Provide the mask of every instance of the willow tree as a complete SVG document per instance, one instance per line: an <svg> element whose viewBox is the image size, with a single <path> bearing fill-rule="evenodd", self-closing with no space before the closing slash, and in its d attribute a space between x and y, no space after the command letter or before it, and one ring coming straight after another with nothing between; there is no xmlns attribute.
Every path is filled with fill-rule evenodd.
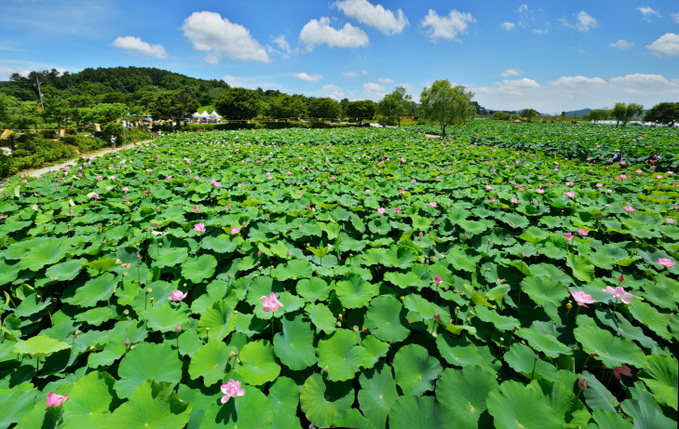
<svg viewBox="0 0 679 429"><path fill-rule="evenodd" d="M420 97L420 104L421 110L425 118L440 124L443 138L446 134L446 127L449 125L462 125L475 116L476 110L471 100L474 95L471 91L466 91L464 86L458 85L453 87L448 80L437 80L429 87L424 88Z"/></svg>

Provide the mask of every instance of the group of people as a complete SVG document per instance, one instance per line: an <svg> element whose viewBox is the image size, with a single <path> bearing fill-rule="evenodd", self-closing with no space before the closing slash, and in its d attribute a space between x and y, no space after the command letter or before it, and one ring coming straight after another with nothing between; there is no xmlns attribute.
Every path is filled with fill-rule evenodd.
<svg viewBox="0 0 679 429"><path fill-rule="evenodd" d="M657 168L658 163L660 160L660 156L658 152L651 152L646 162L647 167L653 170ZM615 149L613 157L608 161L614 163L618 163L622 162L622 155L619 149Z"/></svg>

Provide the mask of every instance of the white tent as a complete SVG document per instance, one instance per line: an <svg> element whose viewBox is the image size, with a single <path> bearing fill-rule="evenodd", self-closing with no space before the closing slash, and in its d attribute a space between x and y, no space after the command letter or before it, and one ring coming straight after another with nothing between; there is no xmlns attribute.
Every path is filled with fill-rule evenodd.
<svg viewBox="0 0 679 429"><path fill-rule="evenodd" d="M222 117L214 111L209 115L209 117L210 119L218 121L222 119Z"/></svg>

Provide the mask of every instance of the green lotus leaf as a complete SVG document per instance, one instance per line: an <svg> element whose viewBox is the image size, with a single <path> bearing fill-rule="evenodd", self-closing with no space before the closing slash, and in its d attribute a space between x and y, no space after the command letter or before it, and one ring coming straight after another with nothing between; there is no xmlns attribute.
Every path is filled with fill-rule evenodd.
<svg viewBox="0 0 679 429"><path fill-rule="evenodd" d="M226 366L229 359L229 355L230 351L235 351L235 348L229 349L225 343L221 341L212 340L195 351L192 355L188 370L189 376L193 379L203 376L204 386L208 387L221 380L224 376Z"/></svg>
<svg viewBox="0 0 679 429"><path fill-rule="evenodd" d="M95 270L100 273L107 271L120 266L121 262L116 258L104 258L89 262L82 264L87 267Z"/></svg>
<svg viewBox="0 0 679 429"><path fill-rule="evenodd" d="M646 366L647 360L643 350L638 347L635 343L628 339L623 337L618 337L606 330L599 328L594 320L586 315L580 314L577 319L577 326L574 330L575 339L581 343L583 351L589 354L593 353L597 353L597 358L607 366L611 368L628 364L642 368Z"/></svg>
<svg viewBox="0 0 679 429"><path fill-rule="evenodd" d="M278 377L274 384L269 389L269 398L273 407L273 413L276 417L273 423L273 429L295 429L301 427L301 423L297 415L297 411L300 400L300 388L292 379L285 377Z"/></svg>
<svg viewBox="0 0 679 429"><path fill-rule="evenodd" d="M207 279L209 279L214 275L217 264L217 261L215 257L211 255L202 255L196 258L193 257L186 260L182 265L182 276L195 284L199 283Z"/></svg>
<svg viewBox="0 0 679 429"><path fill-rule="evenodd" d="M37 271L46 265L55 264L65 257L70 250L70 246L65 242L61 240L47 240L34 247L28 248L19 262L19 266L23 269L28 269L32 271Z"/></svg>
<svg viewBox="0 0 679 429"><path fill-rule="evenodd" d="M566 263L572 270L574 277L583 282L590 282L595 279L594 266L589 259L583 256L578 255L568 254L566 259Z"/></svg>
<svg viewBox="0 0 679 429"><path fill-rule="evenodd" d="M166 382L157 382L153 380L144 380L131 394L128 401L124 403L114 411L103 428L117 429L122 427L133 428L155 428L184 427L189 420L191 412L191 404L182 401L174 391L174 383Z"/></svg>
<svg viewBox="0 0 679 429"><path fill-rule="evenodd" d="M17 317L24 318L36 314L49 307L51 303L50 299L43 301L38 298L38 293L34 293L27 296L17 307L14 311L14 315Z"/></svg>
<svg viewBox="0 0 679 429"><path fill-rule="evenodd" d="M649 388L658 402L677 410L679 393L678 391L679 381L677 360L669 356L655 355L651 355L647 357L648 363L639 376Z"/></svg>
<svg viewBox="0 0 679 429"><path fill-rule="evenodd" d="M421 283L421 278L411 271L405 273L389 272L384 275L384 279L389 282L399 287L404 289L408 287L415 286Z"/></svg>
<svg viewBox="0 0 679 429"><path fill-rule="evenodd" d="M355 395L350 382L336 383L325 381L320 374L312 374L305 382L300 393L300 406L302 411L311 422L318 427L330 427L337 418L344 412L351 407L355 399Z"/></svg>
<svg viewBox="0 0 679 429"><path fill-rule="evenodd" d="M409 344L400 348L394 357L393 364L396 382L401 388L404 394L419 396L433 388L433 381L437 379L442 370L440 362L434 357L430 355L424 347L416 344Z"/></svg>
<svg viewBox="0 0 679 429"><path fill-rule="evenodd" d="M211 340L222 340L235 329L237 313L222 301L218 301L201 315L198 325L199 335L207 338Z"/></svg>
<svg viewBox="0 0 679 429"><path fill-rule="evenodd" d="M45 276L51 279L55 279L58 281L70 281L76 278L83 268L83 263L87 261L84 259L72 259L49 267L46 271ZM2 272L2 262L0 262L0 272Z"/></svg>
<svg viewBox="0 0 679 429"><path fill-rule="evenodd" d="M336 328L336 318L327 306L322 304L308 304L305 308L306 313L308 314L312 322L316 327L317 332L323 331L326 335L332 333Z"/></svg>
<svg viewBox="0 0 679 429"><path fill-rule="evenodd" d="M177 351L173 350L168 342L157 344L143 342L127 353L120 362L118 370L119 379L115 384L116 393L122 398L126 398L133 394L138 387L148 379L152 378L159 382L167 382L173 386L181 380L182 374L182 364L178 356ZM142 390L151 390L150 385Z"/></svg>
<svg viewBox="0 0 679 429"><path fill-rule="evenodd" d="M586 403L591 409L598 410L602 410L616 412L616 408L619 403L615 396L592 374L587 371L583 371L580 375L580 378L585 380L587 384L587 388L583 393Z"/></svg>
<svg viewBox="0 0 679 429"><path fill-rule="evenodd" d="M636 299L630 301L629 309L634 318L650 329L659 336L664 339L669 340L674 337L668 331L668 326L670 322L670 315L668 314L659 312L656 308L649 304Z"/></svg>
<svg viewBox="0 0 679 429"><path fill-rule="evenodd" d="M395 267L404 269L409 267L417 260L417 256L415 252L408 248L403 246L395 246L387 250L382 259L381 262L384 266Z"/></svg>
<svg viewBox="0 0 679 429"><path fill-rule="evenodd" d="M295 259L288 262L285 265L281 264L274 268L271 274L274 279L281 281L292 279L308 278L312 276L313 273L312 266L308 261Z"/></svg>
<svg viewBox="0 0 679 429"><path fill-rule="evenodd" d="M479 346L464 339L451 338L450 336L439 335L436 340L437 347L441 355L448 363L452 365L464 367L472 365L479 365L485 368L495 368L499 366L495 361L496 360L491 353L488 346Z"/></svg>
<svg viewBox="0 0 679 429"><path fill-rule="evenodd" d="M280 365L275 360L272 346L263 340L256 341L247 343L239 352L238 356L241 362L239 370L244 382L254 386L260 385L275 380L280 373L281 369Z"/></svg>
<svg viewBox="0 0 679 429"><path fill-rule="evenodd" d="M257 388L241 385L246 392L244 396L232 398L225 404L221 405L218 400L219 396L214 399L217 399L206 411L200 423L200 428L260 429L267 429L272 427L273 421L273 413L271 401Z"/></svg>
<svg viewBox="0 0 679 429"><path fill-rule="evenodd" d="M537 320L530 328L518 329L517 335L527 340L530 346L539 351L544 353L547 357L556 358L561 354L566 355L572 355L572 349L560 342L550 333L541 328Z"/></svg>
<svg viewBox="0 0 679 429"><path fill-rule="evenodd" d="M373 299L367 312L365 322L366 326L378 339L392 343L402 341L409 336L410 330L407 326L408 323L405 317L402 303L392 296L381 296Z"/></svg>
<svg viewBox="0 0 679 429"><path fill-rule="evenodd" d="M534 226L530 226L518 237L529 242L533 244L536 244L544 240L550 236L548 232Z"/></svg>
<svg viewBox="0 0 679 429"><path fill-rule="evenodd" d="M563 382L556 382L543 379L538 379L530 383L530 386L543 395L549 405L565 427L587 427L588 422L592 417L587 408L578 398L571 388L566 386Z"/></svg>
<svg viewBox="0 0 679 429"><path fill-rule="evenodd" d="M386 355L389 349L389 344L385 342L380 341L373 335L367 335L363 340L360 345L367 350L367 358L363 368L367 369L372 368L378 361L378 360Z"/></svg>
<svg viewBox="0 0 679 429"><path fill-rule="evenodd" d="M234 241L231 237L224 234L214 237L212 236L206 237L200 240L200 247L204 249L211 250L217 253L231 253L238 248L239 245L237 241Z"/></svg>
<svg viewBox="0 0 679 429"><path fill-rule="evenodd" d="M470 255L471 251L463 250L459 248L453 248L450 252L448 257L456 270L460 270L470 272L475 272L477 264L481 257L482 256L474 256Z"/></svg>
<svg viewBox="0 0 679 429"><path fill-rule="evenodd" d="M634 427L633 423L628 420L623 419L622 415L617 412L606 411L598 409L595 409L592 414L598 428L603 429L633 429Z"/></svg>
<svg viewBox="0 0 679 429"><path fill-rule="evenodd" d="M535 378L539 376L543 377L549 380L553 380L557 379L557 369L550 363L538 357L537 360L535 351L526 345L519 343L513 343L509 350L504 356L504 360L511 368L529 378Z"/></svg>
<svg viewBox="0 0 679 429"><path fill-rule="evenodd" d="M351 274L344 280L338 281L336 284L335 291L344 308L358 308L367 305L370 301L378 292L378 285L366 281L357 274Z"/></svg>
<svg viewBox="0 0 679 429"><path fill-rule="evenodd" d="M81 428L85 426L94 427L104 427L110 416L110 406L115 396L113 386L115 382L112 376L104 372L94 371L88 374L76 382L68 394L69 398L63 405L63 424L58 425L61 428L70 428L74 429Z"/></svg>
<svg viewBox="0 0 679 429"><path fill-rule="evenodd" d="M64 295L63 301L70 304L85 308L95 306L99 301L108 300L112 295L120 279L114 274L110 272L106 272L89 280L83 285L75 289L72 295L69 293L74 289L68 289Z"/></svg>
<svg viewBox="0 0 679 429"><path fill-rule="evenodd" d="M330 286L322 278L316 277L311 277L313 278L300 280L296 286L296 292L308 302L313 303L317 301L326 301L330 292Z"/></svg>
<svg viewBox="0 0 679 429"><path fill-rule="evenodd" d="M660 406L656 403L651 394L647 391L641 382L637 381L634 386L630 391L632 398L625 399L621 404L621 408L624 413L632 417L634 422L634 427L666 429L674 429L677 425L677 421L674 421L664 414Z"/></svg>
<svg viewBox="0 0 679 429"><path fill-rule="evenodd" d="M96 368L102 366L109 366L122 357L127 352L127 348L124 344L124 340L116 339L109 339L109 342L104 347L104 349L95 353L89 353L87 361L89 368Z"/></svg>
<svg viewBox="0 0 679 429"><path fill-rule="evenodd" d="M21 340L14 345L14 353L28 354L33 357L42 358L57 352L71 348L69 344L57 340L43 335L38 335L25 340Z"/></svg>
<svg viewBox="0 0 679 429"><path fill-rule="evenodd" d="M7 264L5 260L0 259L0 286L10 283L17 279L18 275L21 270L21 267L19 263L11 264Z"/></svg>
<svg viewBox="0 0 679 429"><path fill-rule="evenodd" d="M374 265L378 265L382 264L383 259L386 253L386 249L378 248L372 248L374 249L369 249L364 253L362 254L361 259L361 264L370 266Z"/></svg>
<svg viewBox="0 0 679 429"><path fill-rule="evenodd" d="M504 331L509 331L520 325L520 321L516 318L511 316L504 316L484 306L478 305L474 307L475 315L482 321L492 324L494 328Z"/></svg>
<svg viewBox="0 0 679 429"><path fill-rule="evenodd" d="M556 307L560 306L563 300L570 296L570 295L566 286L545 276L529 276L524 279L522 283L523 285L522 291L526 293L535 303L541 306L546 306L551 304Z"/></svg>
<svg viewBox="0 0 679 429"><path fill-rule="evenodd" d="M183 327L188 320L188 315L184 312L175 308L173 304L166 302L163 304L154 306L140 312L140 318L147 321L148 327L152 330L163 332L169 332L174 330L178 324Z"/></svg>
<svg viewBox="0 0 679 429"><path fill-rule="evenodd" d="M505 213L499 217L499 221L500 220L508 224L512 228L525 229L530 223L528 219L524 216L512 213Z"/></svg>
<svg viewBox="0 0 679 429"><path fill-rule="evenodd" d="M454 419L448 412L433 396L417 396L407 395L399 397L393 405L392 410L389 414L389 428L394 429L442 429L449 428Z"/></svg>
<svg viewBox="0 0 679 429"><path fill-rule="evenodd" d="M0 427L8 427L12 424L18 421L36 405L36 396L38 392L31 383L22 383L8 389L4 388L0 388Z"/></svg>
<svg viewBox="0 0 679 429"><path fill-rule="evenodd" d="M282 364L295 371L299 371L317 363L316 349L314 346L314 334L310 323L303 321L300 315L291 320L285 318L281 318L282 328L281 332L275 335L273 343L276 355Z"/></svg>
<svg viewBox="0 0 679 429"><path fill-rule="evenodd" d="M487 399L488 412L494 417L494 427L505 429L521 427L526 428L562 428L562 424L556 416L553 410L542 395L532 389L514 381L506 381L501 384L499 389L490 392Z"/></svg>
<svg viewBox="0 0 679 429"><path fill-rule="evenodd" d="M98 326L105 322L109 321L113 319L117 316L115 307L99 307L91 309L75 315L74 319L81 322L85 322L92 326Z"/></svg>
<svg viewBox="0 0 679 429"><path fill-rule="evenodd" d="M361 388L358 393L358 399L360 406L362 412L375 427L385 427L387 417L394 403L398 399L398 394L391 367L384 365L380 365L374 369L362 372L359 377Z"/></svg>
<svg viewBox="0 0 679 429"><path fill-rule="evenodd" d="M186 260L188 257L188 250L182 247L174 248L168 248L164 247L157 252L153 251L149 252L155 260L155 265L159 268L171 267L181 262Z"/></svg>
<svg viewBox="0 0 679 429"><path fill-rule="evenodd" d="M329 338L320 340L318 344L318 364L322 369L327 367L328 373L328 380L333 381L341 381L353 378L356 373L360 368L368 365L371 359L370 353L364 347L360 346L359 336L355 332L344 329L337 329Z"/></svg>
<svg viewBox="0 0 679 429"><path fill-rule="evenodd" d="M428 219L428 218L417 215L412 215L411 217L412 221L412 225L413 229L421 231L425 231L429 229L431 225L431 220Z"/></svg>
<svg viewBox="0 0 679 429"><path fill-rule="evenodd" d="M492 371L472 364L460 370L449 368L443 371L436 384L436 397L439 403L448 410L453 417L457 427L464 428L477 428L491 425L490 416L485 412L487 408L486 403L487 394L499 387L496 378L496 374Z"/></svg>

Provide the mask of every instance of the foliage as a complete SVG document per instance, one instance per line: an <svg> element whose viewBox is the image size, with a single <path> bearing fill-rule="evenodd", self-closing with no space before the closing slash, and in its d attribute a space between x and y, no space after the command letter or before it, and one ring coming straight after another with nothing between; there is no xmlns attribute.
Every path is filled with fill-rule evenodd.
<svg viewBox="0 0 679 429"><path fill-rule="evenodd" d="M640 115L643 111L643 106L635 103L630 103L628 106L624 103L620 102L615 104L614 108L610 112L611 116L617 121L617 125L624 127L631 119Z"/></svg>
<svg viewBox="0 0 679 429"><path fill-rule="evenodd" d="M280 94L271 98L268 104L267 116L277 119L284 118L288 119L291 118L298 118L306 115L306 105L303 96L297 95L292 96L285 94Z"/></svg>
<svg viewBox="0 0 679 429"><path fill-rule="evenodd" d="M386 95L376 106L376 113L389 118L396 118L399 128L401 124L401 117L405 116L411 107L412 105L412 97L406 94L406 89L403 87L398 87L391 93Z"/></svg>
<svg viewBox="0 0 679 429"><path fill-rule="evenodd" d="M159 94L154 102L149 105L149 111L152 117L157 120L174 119L181 119L190 117L200 105L195 97L184 91L166 91Z"/></svg>
<svg viewBox="0 0 679 429"><path fill-rule="evenodd" d="M679 119L679 102L662 102L652 107L646 114L643 121L657 122L672 127Z"/></svg>
<svg viewBox="0 0 679 429"><path fill-rule="evenodd" d="M442 136L446 136L446 127L449 125L461 125L465 123L475 115L475 106L470 102L474 94L470 91L465 92L465 87L460 85L452 87L448 80L437 80L429 87L424 88L420 97L420 107L425 118L440 124Z"/></svg>
<svg viewBox="0 0 679 429"><path fill-rule="evenodd" d="M229 88L224 94L215 104L217 112L226 119L233 120L248 120L253 118L259 113L259 102L256 93L252 90L241 88Z"/></svg>
<svg viewBox="0 0 679 429"><path fill-rule="evenodd" d="M366 122L370 119L374 117L376 109L376 103L371 100L361 100L357 101L351 101L347 103L344 112L345 116L356 122L361 122L365 120Z"/></svg>
<svg viewBox="0 0 679 429"><path fill-rule="evenodd" d="M600 166L545 153L539 131L565 140L590 138L613 144L623 131L607 136L611 128L587 127L573 138L574 128L485 121L459 129L455 139L430 140L409 131L388 129L264 130L171 135L101 159L79 161L74 168L36 179L11 178L0 198L0 291L3 296L0 355L0 425L23 427L243 427L448 427L453 420L460 427L676 427L679 284L676 270L665 261L678 259L677 186L673 173L646 174L624 165ZM604 290L620 287L634 295L626 305ZM57 408L44 406L49 392L70 397ZM273 293L283 306L266 313L262 298ZM527 148L504 148L490 142L494 135ZM227 394L228 380L238 381L245 395ZM577 305L578 291L592 296L587 308ZM669 151L676 142L669 139L653 143Z"/></svg>
<svg viewBox="0 0 679 429"><path fill-rule="evenodd" d="M529 121L533 118L541 115L536 110L532 109L524 109L520 114L521 117L525 118Z"/></svg>
<svg viewBox="0 0 679 429"><path fill-rule="evenodd" d="M341 114L340 104L336 100L329 98L310 98L307 103L308 115L313 118L329 119L334 118L338 118Z"/></svg>
<svg viewBox="0 0 679 429"><path fill-rule="evenodd" d="M610 112L609 110L601 109L594 109L583 117L587 120L594 121L605 120L609 118L610 116Z"/></svg>

